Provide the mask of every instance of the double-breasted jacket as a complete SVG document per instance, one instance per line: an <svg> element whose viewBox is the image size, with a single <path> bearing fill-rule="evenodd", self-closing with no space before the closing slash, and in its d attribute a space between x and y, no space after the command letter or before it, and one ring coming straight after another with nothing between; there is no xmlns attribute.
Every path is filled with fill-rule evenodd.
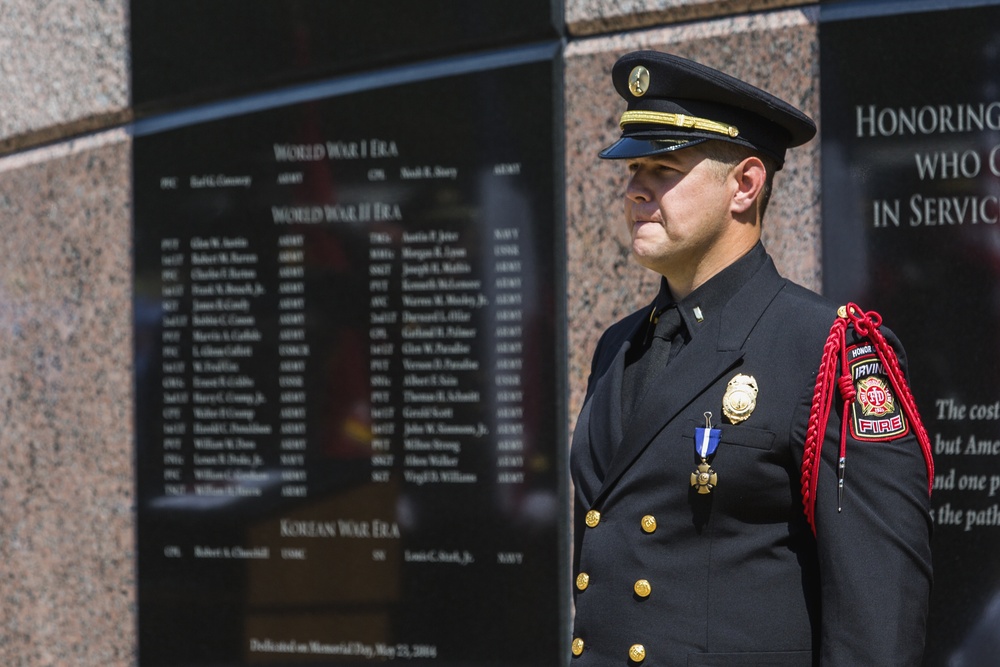
<svg viewBox="0 0 1000 667"><path fill-rule="evenodd" d="M848 428L843 492L839 494L837 468L843 411L835 399L826 430L816 498L816 535L804 519L800 477L806 431L822 350L837 312L837 305L780 277L769 257L759 248L760 260L719 309L704 313L689 341L657 375L652 388L625 424L621 400L626 354L648 325L651 307L641 309L607 329L594 354L586 398L574 430L571 458L575 497L574 540L574 639L572 667L644 665L669 666L748 665L841 667L919 665L931 578L927 469L910 424L883 438L860 438ZM701 459L695 447L696 428L705 425L706 413L721 432L718 448L708 461L718 480L711 493L700 493L690 477ZM743 422L732 424L723 415L722 404L728 383L737 375L752 376L758 389L754 408ZM861 347L865 342L848 329L847 344ZM878 364L861 372L878 378ZM884 332L902 359L896 338Z"/></svg>

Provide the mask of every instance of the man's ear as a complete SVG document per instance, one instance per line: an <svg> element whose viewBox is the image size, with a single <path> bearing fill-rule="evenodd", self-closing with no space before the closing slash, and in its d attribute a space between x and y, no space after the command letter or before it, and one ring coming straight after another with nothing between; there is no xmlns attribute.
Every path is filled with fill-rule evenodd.
<svg viewBox="0 0 1000 667"><path fill-rule="evenodd" d="M767 176L766 167L759 158L752 156L746 158L733 169L731 175L735 180L736 187L731 202L732 212L737 215L742 215L753 209L765 186Z"/></svg>

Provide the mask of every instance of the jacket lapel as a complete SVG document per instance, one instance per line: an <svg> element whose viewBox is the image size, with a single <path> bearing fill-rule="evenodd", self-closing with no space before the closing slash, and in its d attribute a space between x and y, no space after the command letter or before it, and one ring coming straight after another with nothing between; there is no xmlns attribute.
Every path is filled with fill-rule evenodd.
<svg viewBox="0 0 1000 667"><path fill-rule="evenodd" d="M653 380L653 388L643 400L621 437L610 465L595 503L602 499L663 429L687 406L722 376L737 366L743 356L743 345L766 308L786 283L777 273L769 257L761 268L730 301L722 314L708 323ZM616 389L616 405L593 407L606 410L605 415L614 414L620 421L621 374L620 370ZM615 364L623 364L624 354Z"/></svg>
<svg viewBox="0 0 1000 667"><path fill-rule="evenodd" d="M626 353L630 349L632 341L648 317L648 313L651 308L644 309L645 317L636 319L634 325L629 328L624 337L614 343L607 353L615 355L610 365L597 381L591 397L589 434L594 467L598 479L605 478L614 453L620 448L623 435L621 406L622 400L622 387Z"/></svg>

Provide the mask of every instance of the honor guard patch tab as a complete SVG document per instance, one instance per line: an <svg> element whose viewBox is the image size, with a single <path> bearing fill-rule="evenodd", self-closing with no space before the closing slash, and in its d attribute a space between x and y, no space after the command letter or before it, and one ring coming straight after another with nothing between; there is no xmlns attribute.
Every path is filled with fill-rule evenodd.
<svg viewBox="0 0 1000 667"><path fill-rule="evenodd" d="M868 343L848 348L847 353L848 364L856 395L851 407L851 417L850 421L851 433L856 440L874 442L884 442L894 440L909 433L909 426L901 405L894 395L891 383L872 345Z"/></svg>

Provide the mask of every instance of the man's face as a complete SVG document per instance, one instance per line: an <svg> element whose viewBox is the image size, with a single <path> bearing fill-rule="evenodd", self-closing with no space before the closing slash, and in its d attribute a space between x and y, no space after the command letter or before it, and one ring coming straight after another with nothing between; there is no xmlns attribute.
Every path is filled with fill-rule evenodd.
<svg viewBox="0 0 1000 667"><path fill-rule="evenodd" d="M724 177L725 167L706 158L700 148L696 146L669 153L628 160L629 181L625 193L626 222L631 238L631 251L640 265L666 276L693 274L705 263L712 263L731 221L729 213L734 186L733 179Z"/></svg>

